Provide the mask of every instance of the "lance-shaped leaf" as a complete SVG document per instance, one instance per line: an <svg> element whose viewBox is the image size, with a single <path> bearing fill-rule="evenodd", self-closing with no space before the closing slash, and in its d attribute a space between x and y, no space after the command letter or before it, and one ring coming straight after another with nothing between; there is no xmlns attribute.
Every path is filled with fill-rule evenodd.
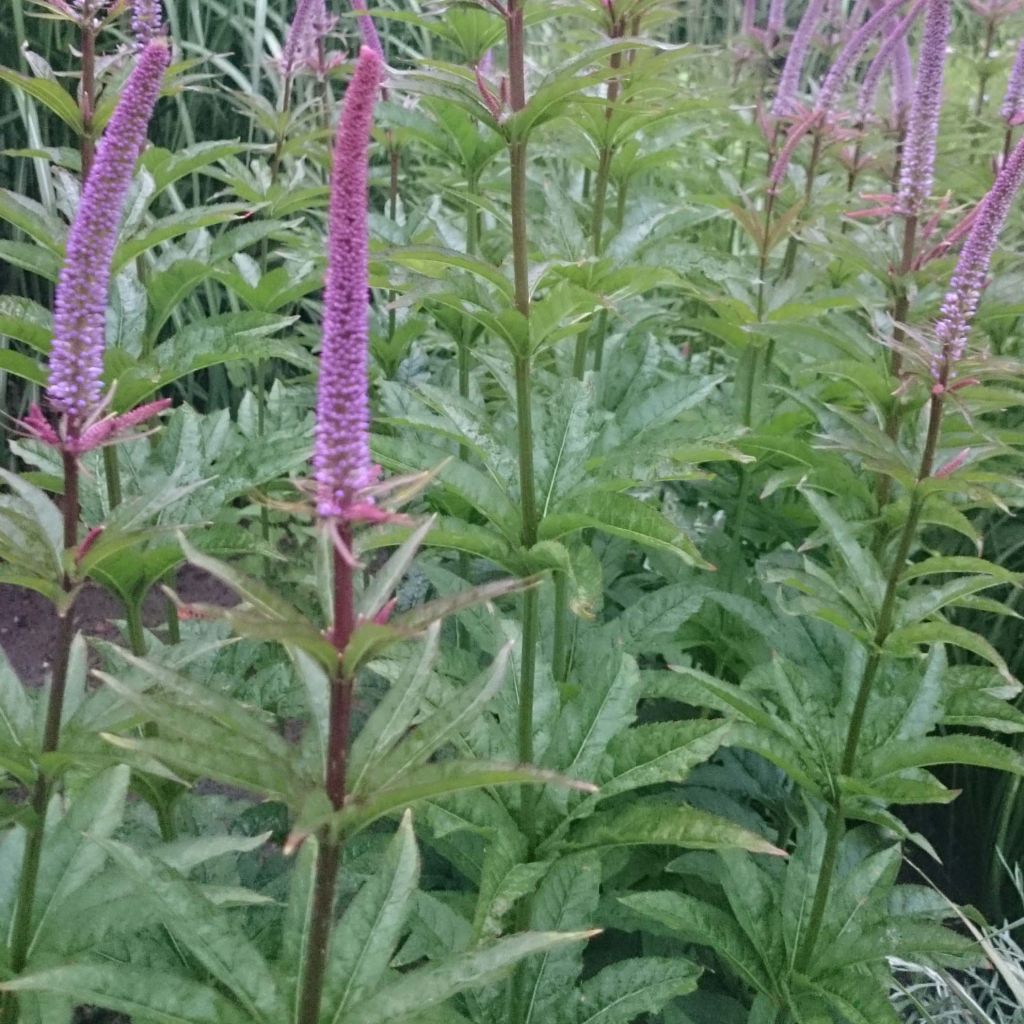
<svg viewBox="0 0 1024 1024"><path fill-rule="evenodd" d="M369 997L378 987L387 970L406 926L419 878L419 859L412 827L411 813L407 811L403 816L399 829L384 853L377 871L361 888L334 929L324 991L324 1006L329 1008L328 1024L342 1024L348 1008Z"/></svg>
<svg viewBox="0 0 1024 1024"><path fill-rule="evenodd" d="M620 810L600 811L577 825L569 833L566 843L569 848L595 848L640 845L667 845L706 850L738 848L755 853L786 857L785 852L758 834L726 819L694 807L652 800L636 802Z"/></svg>
<svg viewBox="0 0 1024 1024"><path fill-rule="evenodd" d="M581 942L597 935L597 930L571 933L527 932L500 940L488 946L407 973L364 1002L352 1008L346 1018L345 1024L386 1024L437 1005L461 991L497 981L521 960L560 945Z"/></svg>
<svg viewBox="0 0 1024 1024"><path fill-rule="evenodd" d="M624 960L605 968L584 983L559 1010L556 1024L629 1024L643 1014L656 1014L673 998L695 991L701 970L697 965L681 957L673 958L645 957Z"/></svg>
<svg viewBox="0 0 1024 1024"><path fill-rule="evenodd" d="M80 1003L101 1007L139 1019L158 1021L162 1024L249 1024L252 1018L219 991L184 976L121 963L84 963L43 970L0 984L0 990L17 992L64 993Z"/></svg>
<svg viewBox="0 0 1024 1024"><path fill-rule="evenodd" d="M145 899L156 905L162 922L174 937L237 1001L252 1020L275 1024L288 1019L284 1004L267 962L236 923L207 900L198 889L167 866L139 854L124 844L106 841L102 845L116 863L140 884Z"/></svg>

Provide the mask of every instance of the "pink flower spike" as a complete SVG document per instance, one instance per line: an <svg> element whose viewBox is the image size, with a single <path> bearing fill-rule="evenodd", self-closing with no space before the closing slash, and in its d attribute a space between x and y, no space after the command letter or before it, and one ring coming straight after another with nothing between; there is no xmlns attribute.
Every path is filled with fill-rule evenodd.
<svg viewBox="0 0 1024 1024"><path fill-rule="evenodd" d="M47 420L39 406L34 403L25 417L18 425L25 431L26 435L53 447L61 448L61 440L51 424Z"/></svg>
<svg viewBox="0 0 1024 1024"><path fill-rule="evenodd" d="M368 155L374 107L385 66L378 52L365 45L360 53L353 78L348 87L334 147L328 222L328 261L324 299L323 331L313 463L317 487L317 513L325 519L347 519L359 502L373 506L373 499L361 499L364 489L373 483L374 473L369 448L368 347Z"/></svg>
<svg viewBox="0 0 1024 1024"><path fill-rule="evenodd" d="M500 120L502 112L498 100L490 90L485 79L481 64L476 65L474 70L478 91L485 105L496 120Z"/></svg>
<svg viewBox="0 0 1024 1024"><path fill-rule="evenodd" d="M374 50L383 60L384 54L382 45L374 23L366 8L364 0L351 0L351 6L356 15L362 41L362 45Z"/></svg>
<svg viewBox="0 0 1024 1024"><path fill-rule="evenodd" d="M790 49L785 62L772 109L773 117L780 118L791 116L795 105L805 63L814 36L824 11L824 0L810 0L791 42Z"/></svg>
<svg viewBox="0 0 1024 1024"><path fill-rule="evenodd" d="M50 406L70 418L69 432L75 433L78 423L89 415L100 400L108 294L120 220L138 158L146 142L147 130L171 56L167 39L157 35L142 49L99 143L93 168L85 185L67 241L66 254L57 285L54 315L54 337L49 360L50 371L47 395Z"/></svg>
<svg viewBox="0 0 1024 1024"><path fill-rule="evenodd" d="M965 448L948 461L933 474L935 479L943 479L950 476L965 464L970 454L970 448Z"/></svg>
<svg viewBox="0 0 1024 1024"><path fill-rule="evenodd" d="M108 416L90 425L76 438L69 439L66 445L67 450L79 454L119 441L127 439L125 435L130 429L166 411L172 403L172 399L160 399L119 415Z"/></svg>
<svg viewBox="0 0 1024 1024"><path fill-rule="evenodd" d="M102 524L90 530L80 544L75 555L75 565L79 565L94 544L102 534L105 528Z"/></svg>
<svg viewBox="0 0 1024 1024"><path fill-rule="evenodd" d="M1014 200L1024 180L1024 140L1016 146L987 195L980 204L961 252L935 326L939 349L933 356L931 367L933 378L944 387L955 377L956 366L965 352L972 324L986 284L990 265L1002 229Z"/></svg>
<svg viewBox="0 0 1024 1024"><path fill-rule="evenodd" d="M1009 126L1021 123L1019 119L1024 115L1024 62L1024 39L1019 46L1015 61L1011 71L1001 111L1002 116Z"/></svg>
<svg viewBox="0 0 1024 1024"><path fill-rule="evenodd" d="M372 621L376 624L381 625L387 624L391 617L397 604L397 598L393 598L384 604L374 617Z"/></svg>

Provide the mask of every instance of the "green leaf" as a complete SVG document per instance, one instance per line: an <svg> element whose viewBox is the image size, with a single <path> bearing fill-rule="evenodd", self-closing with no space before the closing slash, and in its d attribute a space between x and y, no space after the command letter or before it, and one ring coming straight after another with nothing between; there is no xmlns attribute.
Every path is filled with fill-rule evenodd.
<svg viewBox="0 0 1024 1024"><path fill-rule="evenodd" d="M1024 754L1008 746L987 738L962 734L914 739L904 739L875 750L861 759L860 770L869 778L877 778L908 769L943 764L960 764L991 768L1016 774L1024 774Z"/></svg>
<svg viewBox="0 0 1024 1024"><path fill-rule="evenodd" d="M223 995L186 977L121 963L94 963L58 967L23 976L0 985L1 990L17 992L63 993L73 998L77 1003L94 1005L156 1024L250 1024L251 1018Z"/></svg>
<svg viewBox="0 0 1024 1024"><path fill-rule="evenodd" d="M52 314L48 309L25 297L10 295L0 295L0 335L20 341L42 354L48 353L53 333ZM45 380L45 373L40 366L39 373Z"/></svg>
<svg viewBox="0 0 1024 1024"><path fill-rule="evenodd" d="M566 857L558 861L540 884L531 902L530 927L536 930L560 931L588 927L594 922L600 895L601 865L598 855L589 853ZM571 946L547 950L526 962L521 971L522 1011L524 1024L540 1024L550 1020L564 1000L566 992L574 988L582 967L583 948Z"/></svg>
<svg viewBox="0 0 1024 1024"><path fill-rule="evenodd" d="M886 588L886 582L875 558L858 543L850 526L835 510L825 496L817 491L805 486L801 491L830 536L847 567L852 583L861 595L867 608L877 608L881 606Z"/></svg>
<svg viewBox="0 0 1024 1024"><path fill-rule="evenodd" d="M611 740L634 721L641 690L641 679L635 660L628 655L618 653L601 643L582 647L574 675L582 683L576 696L564 705L554 729L551 742L543 757L543 764L548 768L586 779L593 778Z"/></svg>
<svg viewBox="0 0 1024 1024"><path fill-rule="evenodd" d="M406 735L421 711L421 699L430 680L438 654L441 623L437 622L428 627L419 656L406 659L401 676L390 685L387 693L374 710L352 743L349 758L349 787L353 793L362 791L364 774L369 771Z"/></svg>
<svg viewBox="0 0 1024 1024"><path fill-rule="evenodd" d="M348 1008L367 998L375 991L386 972L405 927L419 878L419 861L410 812L406 811L396 834L387 848L377 871L361 888L334 930L322 1004L326 1010L323 1019L330 1024L342 1024Z"/></svg>
<svg viewBox="0 0 1024 1024"><path fill-rule="evenodd" d="M408 772L424 762L436 751L458 734L459 730L487 704L505 680L511 651L507 644L499 653L489 668L474 682L447 700L391 751L380 760L372 772L367 773L365 784L360 791L352 791L357 795L365 795L393 785Z"/></svg>
<svg viewBox="0 0 1024 1024"><path fill-rule="evenodd" d="M637 544L677 556L688 564L707 569L713 568L699 553L691 540L660 512L638 499L626 494L600 491L569 493L541 522L538 530L540 539L556 539L570 533L587 528L594 528Z"/></svg>
<svg viewBox="0 0 1024 1024"><path fill-rule="evenodd" d="M37 946L47 929L58 926L62 903L72 894L85 885L100 871L107 857L100 843L111 836L121 824L128 787L129 771L125 766L117 766L103 772L79 793L66 814L53 828L48 835L40 865L32 916L32 939L29 949L29 961L38 953Z"/></svg>
<svg viewBox="0 0 1024 1024"><path fill-rule="evenodd" d="M1005 661L988 640L971 630L943 621L936 621L913 624L894 630L884 644L886 650L898 656L912 656L917 654L918 644L948 643L972 652L993 665L1008 682L1013 682L1013 678Z"/></svg>
<svg viewBox="0 0 1024 1024"><path fill-rule="evenodd" d="M476 950L449 958L442 962L408 972L365 1002L352 1008L344 1024L392 1024L395 1020L439 1004L459 992L497 981L521 960L561 945L586 941L594 932L562 933L525 932Z"/></svg>
<svg viewBox="0 0 1024 1024"><path fill-rule="evenodd" d="M60 118L72 131L76 137L81 135L83 130L81 113L73 97L55 81L49 79L26 76L6 67L0 67L0 82L5 82L40 102Z"/></svg>
<svg viewBox="0 0 1024 1024"><path fill-rule="evenodd" d="M610 742L608 752L613 763L609 777L600 777L599 799L606 799L616 794L666 782L682 782L693 767L709 759L720 747L728 742L730 727L727 723L711 720L664 722L637 726L623 731Z"/></svg>
<svg viewBox="0 0 1024 1024"><path fill-rule="evenodd" d="M636 893L619 898L620 902L639 914L656 922L685 942L709 946L728 963L741 978L756 991L773 995L773 985L758 952L732 916L724 911L693 897L670 891Z"/></svg>
<svg viewBox="0 0 1024 1024"><path fill-rule="evenodd" d="M647 800L635 802L624 808L611 811L600 811L577 825L570 831L567 846L575 848L595 848L638 845L664 845L706 850L738 848L755 853L786 857L784 852L759 835L728 820L691 806Z"/></svg>
<svg viewBox="0 0 1024 1024"><path fill-rule="evenodd" d="M337 813L333 818L344 834L351 834L386 814L405 808L417 802L467 790L517 784L551 784L591 791L593 787L556 773L522 765L513 765L477 760L460 761L453 760L411 766L402 776L391 780L387 786L375 786L375 775L370 776L366 787L370 792L356 804Z"/></svg>
<svg viewBox="0 0 1024 1024"><path fill-rule="evenodd" d="M287 1012L266 961L241 930L220 910L203 897L197 888L164 865L144 857L121 843L105 841L102 845L116 862L139 884L147 899L157 905L163 923L177 940L226 988L233 993L247 1013L256 1020L276 1024L287 1019Z"/></svg>
<svg viewBox="0 0 1024 1024"><path fill-rule="evenodd" d="M695 991L701 968L682 957L672 958L645 957L624 960L607 967L585 982L571 1004L559 1010L558 1024L629 1024L642 1014L659 1012L671 999Z"/></svg>

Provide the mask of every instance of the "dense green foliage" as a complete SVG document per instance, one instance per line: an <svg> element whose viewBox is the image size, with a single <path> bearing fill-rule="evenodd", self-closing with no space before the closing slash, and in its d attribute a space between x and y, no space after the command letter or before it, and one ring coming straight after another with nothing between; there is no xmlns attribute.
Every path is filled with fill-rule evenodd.
<svg viewBox="0 0 1024 1024"><path fill-rule="evenodd" d="M998 112L1024 15L955 4L934 194L909 262L904 220L885 209L899 155L884 93L866 124L855 119L855 82L834 117L814 124L776 193L765 182L787 128L766 117L784 53L740 33L741 3L576 0L433 7L397 0L373 10L391 70L377 113L371 169L371 449L386 478L408 478L403 517L356 530L358 616L348 645L332 647L332 545L308 507L331 135L353 62L287 79L278 62L291 11L264 1L167 4L174 59L131 191L109 299L105 377L116 413L163 395L174 405L153 432L85 455L70 499L66 458L16 425L45 394L55 285L79 194L83 142L102 132L131 63L127 17L116 3L98 34L94 112L74 98L81 65L74 11L15 1L0 74L0 381L6 413L0 488L0 583L38 591L64 616L69 654L54 721L52 686L32 692L0 655L0 763L10 795L0 806L0 1021L64 1024L86 1004L126 1013L139 1024L384 1024L789 1024L923 1022L1013 942L985 930L1017 912L1009 865L1024 859L1020 690L1021 474L1021 212L1011 212L956 385L938 392L929 370L935 321L958 251L939 244L988 191L1015 135ZM308 1013L325 850L344 849L320 1002ZM124 606L121 643L74 634L72 606L106 588ZM329 786L337 685L357 680L343 802ZM218 601L198 605L174 593L184 565L221 583ZM1024 1007L1021 969L1006 960L986 1007ZM838 27L815 40L809 78L819 84L839 45ZM326 49L357 52L356 19L344 11ZM165 587L167 623L144 619L143 602ZM917 1001L907 988L916 970L942 989ZM525 18L526 61L515 64L515 11Z"/></svg>

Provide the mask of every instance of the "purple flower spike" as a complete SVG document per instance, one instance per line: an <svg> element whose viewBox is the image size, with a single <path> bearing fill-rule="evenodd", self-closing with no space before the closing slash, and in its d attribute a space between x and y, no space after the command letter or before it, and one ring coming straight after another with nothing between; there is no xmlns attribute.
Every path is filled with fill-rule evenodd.
<svg viewBox="0 0 1024 1024"><path fill-rule="evenodd" d="M941 108L947 41L951 24L950 0L928 0L928 8L905 144L896 207L897 212L906 217L918 216L932 191L937 137Z"/></svg>
<svg viewBox="0 0 1024 1024"><path fill-rule="evenodd" d="M320 16L326 16L324 0L299 0L285 40L280 63L281 72L287 78L293 77L300 65L315 59L316 37L316 24Z"/></svg>
<svg viewBox="0 0 1024 1024"><path fill-rule="evenodd" d="M132 4L131 25L132 32L138 49L144 47L152 38L160 33L162 29L162 12L160 0L133 0Z"/></svg>
<svg viewBox="0 0 1024 1024"><path fill-rule="evenodd" d="M997 241L1014 199L1024 180L1024 140L1021 140L1009 157L988 194L979 205L977 214L962 249L935 327L939 348L932 360L931 370L936 389L943 390L954 375L956 365L964 354L972 322L977 310Z"/></svg>
<svg viewBox="0 0 1024 1024"><path fill-rule="evenodd" d="M1024 106L1024 65L1024 40L1022 40L1010 75L1001 111L1003 119L1010 125L1019 124Z"/></svg>
<svg viewBox="0 0 1024 1024"><path fill-rule="evenodd" d="M368 152L374 107L385 67L380 55L369 46L362 47L348 92L334 146L329 213L328 254L313 466L317 484L317 510L320 517L352 520L373 507L373 499L365 493L376 477L369 450L368 351Z"/></svg>
<svg viewBox="0 0 1024 1024"><path fill-rule="evenodd" d="M769 36L770 45L777 45L785 26L786 0L771 0L768 14L767 29Z"/></svg>
<svg viewBox="0 0 1024 1024"><path fill-rule="evenodd" d="M122 212L137 160L146 141L147 129L159 94L164 72L171 58L168 42L158 35L143 48L102 137L67 241L66 254L57 285L54 318L55 335L51 351L48 396L50 406L72 418L71 433L76 433L75 424L100 402L107 301L114 253Z"/></svg>
<svg viewBox="0 0 1024 1024"><path fill-rule="evenodd" d="M784 65L772 111L774 117L785 117L793 115L803 70L811 43L823 13L825 0L810 0L794 36Z"/></svg>
<svg viewBox="0 0 1024 1024"><path fill-rule="evenodd" d="M821 86L815 108L820 111L830 111L839 95L840 90L846 78L872 40L895 14L906 5L907 0L891 0L878 8L851 36L840 51ZM916 7L924 0L917 0Z"/></svg>
<svg viewBox="0 0 1024 1024"><path fill-rule="evenodd" d="M367 10L364 0L351 0L352 9L356 15L363 45L375 51L382 59L384 55L383 48L373 20Z"/></svg>
<svg viewBox="0 0 1024 1024"><path fill-rule="evenodd" d="M908 38L903 36L893 56L892 67L892 121L902 133L913 99L913 66Z"/></svg>
<svg viewBox="0 0 1024 1024"><path fill-rule="evenodd" d="M906 46L907 35L920 10L919 6L915 5L907 16L901 19L894 19L891 29L883 41L864 75L861 85L858 102L858 119L864 123L870 116L874 105L876 92L883 73L887 67L892 66L895 78L896 72L896 62L900 57L900 50L905 51L909 59L909 50Z"/></svg>

